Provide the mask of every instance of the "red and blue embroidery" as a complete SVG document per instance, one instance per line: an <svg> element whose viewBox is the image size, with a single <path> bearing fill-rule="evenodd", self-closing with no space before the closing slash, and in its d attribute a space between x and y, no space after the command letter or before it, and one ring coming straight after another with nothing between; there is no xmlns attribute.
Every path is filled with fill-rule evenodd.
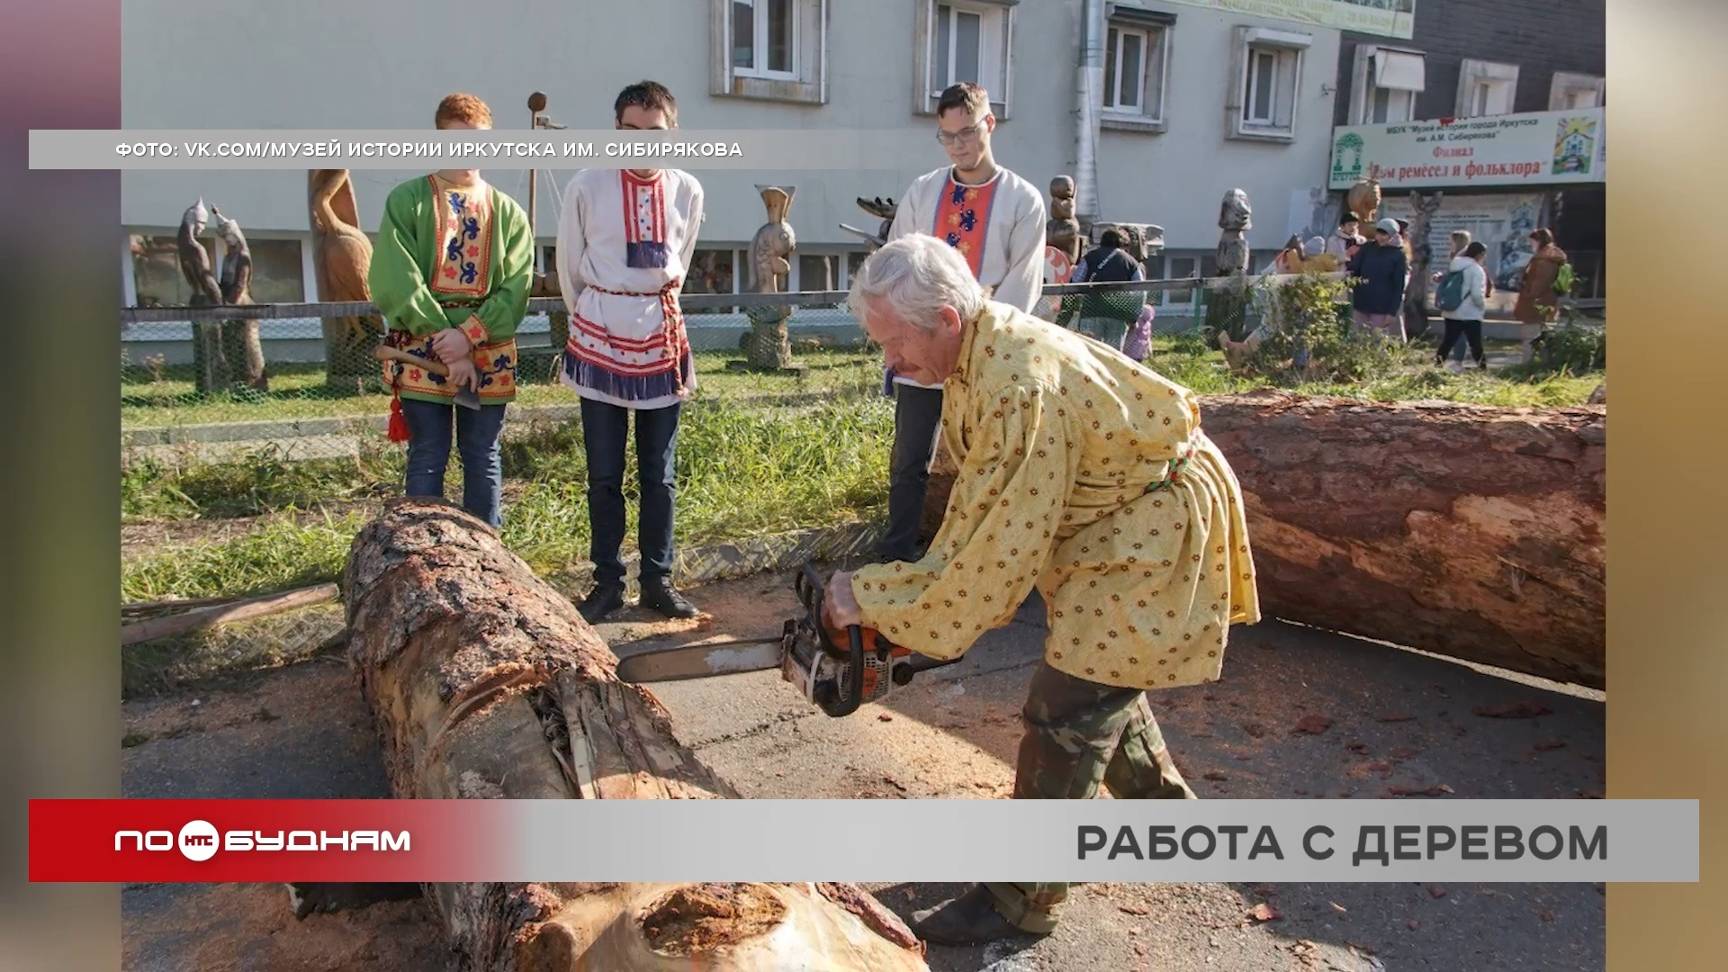
<svg viewBox="0 0 1728 972"><path fill-rule="evenodd" d="M478 381L478 396L484 402L510 401L514 396L517 349L514 338L492 343L484 343L484 331L479 331L481 340L475 340L472 355ZM382 363L385 383L410 398L449 400L456 392L446 377L424 368L396 361ZM436 360L431 336L414 337L405 331L391 330L386 339L387 343L428 361ZM464 328L472 340L476 329Z"/></svg>
<svg viewBox="0 0 1728 972"><path fill-rule="evenodd" d="M626 265L633 268L663 268L668 265L669 251L666 241L667 236L662 178L642 179L627 170L620 170L627 244Z"/></svg>
<svg viewBox="0 0 1728 972"><path fill-rule="evenodd" d="M950 171L946 190L937 208L933 233L959 251L966 260L975 278L980 276L991 208L998 183L996 179L981 186L966 186L958 183Z"/></svg>
<svg viewBox="0 0 1728 972"><path fill-rule="evenodd" d="M438 199L435 239L439 241L441 254L428 286L435 295L485 296L489 290L493 238L490 188L482 185L475 191L442 186L435 177L429 176L434 197Z"/></svg>

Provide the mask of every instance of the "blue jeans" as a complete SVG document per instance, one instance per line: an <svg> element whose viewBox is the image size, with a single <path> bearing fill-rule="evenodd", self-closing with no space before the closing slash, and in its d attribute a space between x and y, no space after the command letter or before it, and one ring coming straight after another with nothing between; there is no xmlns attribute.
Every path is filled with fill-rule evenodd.
<svg viewBox="0 0 1728 972"><path fill-rule="evenodd" d="M463 467L463 509L494 527L501 525L500 509L502 478L500 443L506 405L484 405L477 410L404 398L400 400L410 433L407 453L406 496L443 498L445 477L454 426L457 448Z"/></svg>
<svg viewBox="0 0 1728 972"><path fill-rule="evenodd" d="M635 440L640 492L638 543L640 554L639 579L645 582L670 577L673 555L676 439L681 407L680 403L656 409L636 410L583 398L580 405L588 474L588 498L591 533L591 553L596 585L622 585L626 571L620 553L626 526L626 512L623 488L630 413L635 413Z"/></svg>

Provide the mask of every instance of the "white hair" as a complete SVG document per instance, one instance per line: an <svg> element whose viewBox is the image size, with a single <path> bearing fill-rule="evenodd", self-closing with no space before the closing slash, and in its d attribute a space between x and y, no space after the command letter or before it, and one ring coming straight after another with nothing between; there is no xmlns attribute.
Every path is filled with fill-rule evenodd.
<svg viewBox="0 0 1728 972"><path fill-rule="evenodd" d="M852 284L848 304L853 314L862 322L869 301L880 301L907 323L925 330L935 329L942 306L953 307L961 321L970 321L982 312L986 296L963 257L954 248L932 236L915 233L895 240L878 249L863 263Z"/></svg>

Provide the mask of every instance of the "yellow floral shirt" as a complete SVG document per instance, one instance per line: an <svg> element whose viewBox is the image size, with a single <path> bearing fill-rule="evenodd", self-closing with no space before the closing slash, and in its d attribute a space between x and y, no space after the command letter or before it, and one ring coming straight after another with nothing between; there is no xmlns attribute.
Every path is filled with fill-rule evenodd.
<svg viewBox="0 0 1728 972"><path fill-rule="evenodd" d="M1050 613L1046 661L1072 676L1114 686L1148 688L1194 684L1218 678L1230 623L1254 623L1260 616L1240 485L1222 455L1202 432L1195 395L1098 342L992 301L966 329L957 371L944 383L942 438L959 467L942 526L921 562L871 565L857 571L852 585L866 623L897 643L938 659L958 657L985 631L1007 622L1036 585Z"/></svg>

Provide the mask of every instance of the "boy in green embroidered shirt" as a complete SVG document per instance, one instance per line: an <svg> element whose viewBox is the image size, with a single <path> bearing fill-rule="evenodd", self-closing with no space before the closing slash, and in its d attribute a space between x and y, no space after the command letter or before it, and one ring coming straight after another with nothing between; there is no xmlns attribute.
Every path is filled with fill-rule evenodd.
<svg viewBox="0 0 1728 972"><path fill-rule="evenodd" d="M400 361L385 363L385 380L397 391L408 427L406 495L441 497L453 430L464 470L463 507L495 527L500 524L501 476L500 441L506 404L515 397L517 352L514 336L525 312L532 272L533 232L520 205L470 170L440 170L397 186L387 199L369 273L371 295L386 319L388 344L448 367L447 377ZM452 94L441 102L434 118L438 129L490 129L490 108L473 94ZM474 389L482 405L476 410L451 405L458 388Z"/></svg>

